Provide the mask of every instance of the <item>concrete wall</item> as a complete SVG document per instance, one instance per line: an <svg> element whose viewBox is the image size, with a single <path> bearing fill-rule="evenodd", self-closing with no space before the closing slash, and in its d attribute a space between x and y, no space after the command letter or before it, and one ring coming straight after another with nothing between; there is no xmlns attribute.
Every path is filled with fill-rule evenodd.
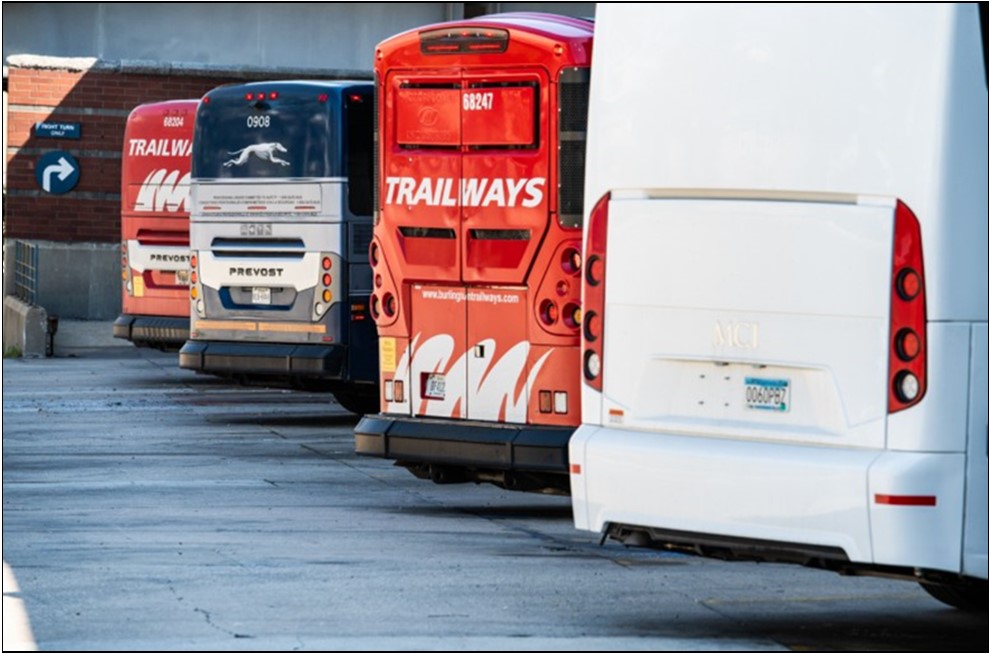
<svg viewBox="0 0 990 654"><path fill-rule="evenodd" d="M332 68L372 69L374 46L385 37L423 24L445 20L462 10L460 3L10 3L3 6L3 57L18 54L39 54L68 57L94 57L105 60L135 59L177 62L191 62L221 66L257 66L325 69Z"/></svg>

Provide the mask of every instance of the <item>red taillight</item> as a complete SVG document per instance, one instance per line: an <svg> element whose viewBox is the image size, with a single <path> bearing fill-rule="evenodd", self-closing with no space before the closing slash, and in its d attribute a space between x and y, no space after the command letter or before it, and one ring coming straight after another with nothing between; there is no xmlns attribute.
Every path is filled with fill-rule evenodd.
<svg viewBox="0 0 990 654"><path fill-rule="evenodd" d="M330 286L332 282L332 277L329 273L325 273L322 277L322 281L324 286Z"/></svg>
<svg viewBox="0 0 990 654"><path fill-rule="evenodd" d="M332 260L328 257L324 257L322 261L322 266L323 270L330 270L332 266Z"/></svg>
<svg viewBox="0 0 990 654"><path fill-rule="evenodd" d="M898 200L895 213L894 243L891 296L888 406L891 413L910 407L920 401L925 394L927 382L926 367L927 356L926 339L926 327L927 323L921 231L919 222L909 207Z"/></svg>
<svg viewBox="0 0 990 654"><path fill-rule="evenodd" d="M329 97L328 94L321 94L317 96L318 103L319 102L324 103L328 102Z"/></svg>
<svg viewBox="0 0 990 654"><path fill-rule="evenodd" d="M610 193L606 193L596 204L589 217L582 305L584 306L583 353L582 360L585 383L596 390L602 391L603 336L605 297L605 265L608 213Z"/></svg>
<svg viewBox="0 0 990 654"><path fill-rule="evenodd" d="M243 98L247 101L251 101L254 100L254 94L250 92L249 92L245 94L245 98Z"/></svg>

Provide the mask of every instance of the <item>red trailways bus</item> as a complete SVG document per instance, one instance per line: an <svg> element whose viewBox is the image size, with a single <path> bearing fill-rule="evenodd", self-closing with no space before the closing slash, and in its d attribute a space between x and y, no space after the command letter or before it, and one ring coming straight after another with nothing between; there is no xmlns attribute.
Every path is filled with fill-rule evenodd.
<svg viewBox="0 0 990 654"><path fill-rule="evenodd" d="M113 336L132 341L135 345L163 349L177 349L187 340L189 332L189 184L193 128L198 100L177 100L140 105L131 112L126 125L122 156L121 213L122 312L113 325Z"/></svg>
<svg viewBox="0 0 990 654"><path fill-rule="evenodd" d="M375 283L370 307L380 335L381 414L366 416L356 427L356 452L395 460L415 474L441 483L483 481L518 490L568 492L567 443L580 418L580 282L585 134L593 23L588 20L536 13L509 13L429 26L403 33L380 43L376 55L378 139L375 229L370 253Z"/></svg>

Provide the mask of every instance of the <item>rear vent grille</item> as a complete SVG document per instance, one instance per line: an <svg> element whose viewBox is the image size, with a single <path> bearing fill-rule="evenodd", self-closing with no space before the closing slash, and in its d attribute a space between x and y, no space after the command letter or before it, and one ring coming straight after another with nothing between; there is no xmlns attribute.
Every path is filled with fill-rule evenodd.
<svg viewBox="0 0 990 654"><path fill-rule="evenodd" d="M454 229L443 228L407 227L399 227L400 234L407 238L418 238L455 239L456 235Z"/></svg>
<svg viewBox="0 0 990 654"><path fill-rule="evenodd" d="M530 230L491 229L470 229L470 238L477 240L503 240L528 241L531 236Z"/></svg>
<svg viewBox="0 0 990 654"><path fill-rule="evenodd" d="M369 224L351 224L351 248L352 256L358 256L362 257L367 256L373 235L373 227Z"/></svg>
<svg viewBox="0 0 990 654"><path fill-rule="evenodd" d="M562 71L559 89L558 137L560 146L558 164L558 220L563 227L577 228L582 226L586 137L590 75L589 70L585 68L575 68Z"/></svg>

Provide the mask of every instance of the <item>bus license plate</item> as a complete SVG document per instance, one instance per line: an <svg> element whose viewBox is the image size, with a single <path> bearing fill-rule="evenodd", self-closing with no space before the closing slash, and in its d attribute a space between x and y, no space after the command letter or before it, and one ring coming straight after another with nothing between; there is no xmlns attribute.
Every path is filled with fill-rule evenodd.
<svg viewBox="0 0 990 654"><path fill-rule="evenodd" d="M783 379L772 379L745 377L745 399L747 408L752 409L779 412L788 412L790 407L789 394L789 380Z"/></svg>
<svg viewBox="0 0 990 654"><path fill-rule="evenodd" d="M271 305L271 288L263 287L252 287L252 304L261 305Z"/></svg>
<svg viewBox="0 0 990 654"><path fill-rule="evenodd" d="M431 373L426 376L424 394L424 398L441 400L445 399L445 374Z"/></svg>

